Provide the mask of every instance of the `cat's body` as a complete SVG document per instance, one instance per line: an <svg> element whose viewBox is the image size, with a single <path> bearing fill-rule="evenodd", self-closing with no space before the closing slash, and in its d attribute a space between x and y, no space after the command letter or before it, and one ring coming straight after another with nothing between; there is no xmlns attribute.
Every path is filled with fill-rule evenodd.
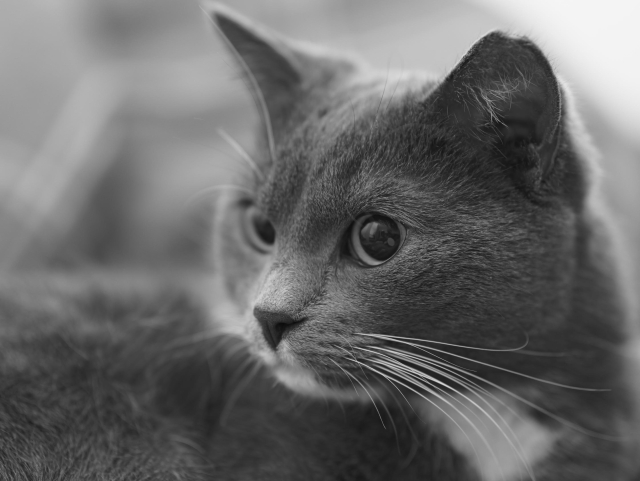
<svg viewBox="0 0 640 481"><path fill-rule="evenodd" d="M606 220L595 195L592 154L567 97L544 55L529 40L493 33L480 40L445 79L374 71L354 60L284 40L218 8L212 16L244 70L262 112L266 136L254 167L256 176L219 202L214 237L216 288L200 283L207 313L182 294L145 293L140 297L122 287L91 289L81 275L79 287L37 295L24 285L4 286L1 307L0 474L10 479L320 479L520 480L633 480L639 473L637 376L634 356L627 355L637 331ZM288 386L277 385L271 373Z"/></svg>
<svg viewBox="0 0 640 481"><path fill-rule="evenodd" d="M416 73L378 72L346 56L290 41L217 7L212 17L244 72L262 110L265 140L256 157L259 173L246 181L247 191L229 194L219 207L216 238L218 269L235 310L236 330L250 340L256 352L291 389L313 396L368 398L382 405L394 405L400 395L427 421L418 430L423 439L439 438L439 453L452 449L466 461L439 475L427 470L424 479L540 480L631 479L638 473L640 444L637 354L637 310L629 304L633 293L620 266L621 252L598 195L595 156L568 94L539 48L527 39L494 32L482 38L443 80ZM431 453L428 462L437 464L438 454Z"/></svg>
<svg viewBox="0 0 640 481"><path fill-rule="evenodd" d="M195 351L184 366L178 357L184 349L171 343L198 331L198 315L184 298L168 299L164 296L148 295L152 292L124 294L81 276L73 281L53 277L46 281L20 280L3 283L1 308L0 419L0 478L9 480L100 479L174 479L187 473L194 466L203 465L198 446L209 430L203 402L216 401L211 395L212 383L198 383L201 369L199 356ZM181 386L180 369L185 369L184 378L201 385L196 392L187 384ZM192 479L208 479L193 470ZM213 380L219 374L213 370Z"/></svg>
<svg viewBox="0 0 640 481"><path fill-rule="evenodd" d="M93 275L28 277L2 282L0 298L0 479L13 481L130 480L192 480L369 479L373 480L416 479L424 470L425 456L415 457L426 449L414 441L410 430L399 424L396 431L383 429L373 406L342 405L304 399L274 385L274 380L247 355L245 345L236 339L218 336L196 301L173 283L164 286L152 279L132 281L127 276ZM404 415L416 420L408 410Z"/></svg>

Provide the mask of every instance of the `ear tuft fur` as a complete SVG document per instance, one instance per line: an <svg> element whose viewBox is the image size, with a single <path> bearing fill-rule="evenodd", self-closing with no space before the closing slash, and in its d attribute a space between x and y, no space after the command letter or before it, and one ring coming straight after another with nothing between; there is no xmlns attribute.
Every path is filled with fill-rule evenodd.
<svg viewBox="0 0 640 481"><path fill-rule="evenodd" d="M487 138L491 139L492 146L500 151L503 157L513 160L512 167L526 172L525 178L536 188L552 170L560 137L562 102L559 84L547 59L538 47L526 37L512 37L497 31L488 34L476 43L447 77L442 85L438 96L439 110L450 124L468 134L469 140L478 144L485 144Z"/></svg>

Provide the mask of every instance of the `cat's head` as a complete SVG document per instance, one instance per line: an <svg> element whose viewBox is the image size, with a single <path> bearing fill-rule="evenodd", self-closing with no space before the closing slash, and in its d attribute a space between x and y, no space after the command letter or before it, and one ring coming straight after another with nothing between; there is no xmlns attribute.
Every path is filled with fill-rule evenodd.
<svg viewBox="0 0 640 481"><path fill-rule="evenodd" d="M218 7L211 17L242 68L263 117L263 141L254 158L257 172L245 179L244 190L229 192L219 203L215 231L215 262L231 308L242 320L237 326L283 378L299 390L319 386L350 387L355 375L377 355L379 370L384 373L384 347L395 341L378 336L392 336L487 348L515 346L528 335L534 343L559 331L570 304L570 289L574 260L576 222L585 198L587 174L572 145L561 88L546 57L529 39L493 32L480 39L449 74L439 79L416 73L378 72L349 57L285 39Z"/></svg>

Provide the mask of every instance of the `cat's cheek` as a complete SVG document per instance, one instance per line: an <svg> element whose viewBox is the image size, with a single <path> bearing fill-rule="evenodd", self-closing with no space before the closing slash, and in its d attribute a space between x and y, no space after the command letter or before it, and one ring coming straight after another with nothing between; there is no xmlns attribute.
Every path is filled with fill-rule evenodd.
<svg viewBox="0 0 640 481"><path fill-rule="evenodd" d="M256 337L263 337L259 329L252 313L256 287L256 282L252 280L260 277L260 266L253 267L244 265L236 267L235 272L237 277L230 281L228 273L234 270L222 269L213 276L213 285L208 292L203 293L210 307L212 317L223 332L240 337L252 343L256 343Z"/></svg>
<svg viewBox="0 0 640 481"><path fill-rule="evenodd" d="M236 305L238 310L242 311L251 309L258 285L266 265L270 263L271 257L260 252L250 245L242 228L242 222L246 209L234 196L221 198L217 211L213 241L213 254L214 275L218 280L219 293L224 293L228 301Z"/></svg>

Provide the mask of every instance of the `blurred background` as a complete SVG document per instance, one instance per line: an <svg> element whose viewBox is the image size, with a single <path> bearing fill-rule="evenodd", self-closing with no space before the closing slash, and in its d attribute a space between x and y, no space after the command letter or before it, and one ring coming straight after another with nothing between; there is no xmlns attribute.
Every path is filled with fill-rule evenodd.
<svg viewBox="0 0 640 481"><path fill-rule="evenodd" d="M236 69L195 0L0 0L0 268L10 269L49 266L72 268L89 265L175 268L201 266L206 216L196 214L186 207L190 195L209 186L228 183L235 172L245 168L233 147L217 132L220 128L248 150L258 118ZM616 0L604 2L569 0L393 0L228 0L228 5L288 36L353 50L379 68L428 70L441 74L448 72L477 38L495 27L529 35L548 53L558 73L573 87L579 109L602 155L605 192L628 242L635 267L640 259L640 58L640 2Z"/></svg>

